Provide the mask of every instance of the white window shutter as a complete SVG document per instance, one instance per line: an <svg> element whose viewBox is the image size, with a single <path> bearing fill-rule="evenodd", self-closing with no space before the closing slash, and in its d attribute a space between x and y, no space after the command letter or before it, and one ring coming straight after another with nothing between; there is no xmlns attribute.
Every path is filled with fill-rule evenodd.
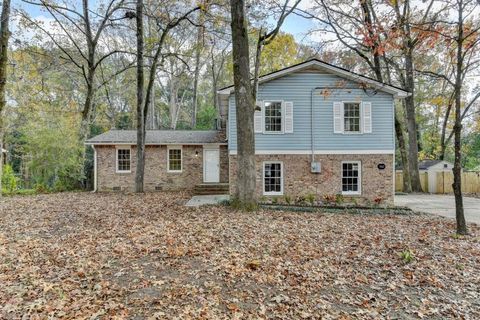
<svg viewBox="0 0 480 320"><path fill-rule="evenodd" d="M334 125L334 133L343 133L343 103L341 102L335 102L333 103Z"/></svg>
<svg viewBox="0 0 480 320"><path fill-rule="evenodd" d="M372 133L372 119L371 102L363 102L362 104L363 110L362 115L363 113L363 133Z"/></svg>
<svg viewBox="0 0 480 320"><path fill-rule="evenodd" d="M256 106L254 114L254 129L255 133L262 133L263 131L263 111L264 107L263 105L263 101L257 101L256 104ZM261 110L257 110L258 106Z"/></svg>
<svg viewBox="0 0 480 320"><path fill-rule="evenodd" d="M284 132L287 133L293 133L293 102L285 102L284 112L285 112L284 120L285 126Z"/></svg>

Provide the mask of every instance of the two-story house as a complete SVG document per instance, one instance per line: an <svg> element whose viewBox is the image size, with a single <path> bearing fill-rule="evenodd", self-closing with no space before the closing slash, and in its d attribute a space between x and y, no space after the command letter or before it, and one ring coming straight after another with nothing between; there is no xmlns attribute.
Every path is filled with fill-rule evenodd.
<svg viewBox="0 0 480 320"><path fill-rule="evenodd" d="M287 196L294 197L312 194L319 198L323 196L341 194L347 197L392 202L394 191L394 162L395 144L394 121L394 99L408 97L408 92L318 60L314 59L260 77L254 119L258 196ZM220 183L229 184L230 193L235 193L235 181L237 166L237 133L234 89L232 85L218 91L223 131L147 131L146 166L146 189L192 189L196 186ZM110 131L86 141L95 147L95 185L97 190L134 189L135 131Z"/></svg>

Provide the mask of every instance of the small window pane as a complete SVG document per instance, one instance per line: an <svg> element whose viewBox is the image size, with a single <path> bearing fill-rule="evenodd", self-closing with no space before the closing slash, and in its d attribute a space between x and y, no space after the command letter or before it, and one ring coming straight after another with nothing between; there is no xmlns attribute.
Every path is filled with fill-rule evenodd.
<svg viewBox="0 0 480 320"><path fill-rule="evenodd" d="M281 132L282 130L282 112L281 103L279 102L265 102L265 131L268 132Z"/></svg>
<svg viewBox="0 0 480 320"><path fill-rule="evenodd" d="M344 106L344 128L345 132L360 132L360 104L358 103L345 103Z"/></svg>
<svg viewBox="0 0 480 320"><path fill-rule="evenodd" d="M130 149L117 149L117 167L118 171L130 171Z"/></svg>
<svg viewBox="0 0 480 320"><path fill-rule="evenodd" d="M264 169L264 193L282 193L282 168L281 163L266 163Z"/></svg>
<svg viewBox="0 0 480 320"><path fill-rule="evenodd" d="M169 149L169 162L168 160L169 171L181 171L182 165L181 160L182 162L181 155L181 149Z"/></svg>
<svg viewBox="0 0 480 320"><path fill-rule="evenodd" d="M360 185L359 176L359 165L356 163L343 163L342 166L342 191L345 192L358 192L359 190L359 183Z"/></svg>

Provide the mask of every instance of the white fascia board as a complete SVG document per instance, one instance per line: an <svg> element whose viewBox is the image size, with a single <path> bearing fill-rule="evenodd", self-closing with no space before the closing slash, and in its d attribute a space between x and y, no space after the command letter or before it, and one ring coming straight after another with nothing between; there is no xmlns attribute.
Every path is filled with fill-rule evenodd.
<svg viewBox="0 0 480 320"><path fill-rule="evenodd" d="M381 154L394 154L396 150L315 150L314 155L329 155L334 154L343 155L341 154L348 155L358 155ZM255 153L257 155L309 155L313 154L311 150L256 150ZM229 153L231 155L237 155L237 150L230 150Z"/></svg>

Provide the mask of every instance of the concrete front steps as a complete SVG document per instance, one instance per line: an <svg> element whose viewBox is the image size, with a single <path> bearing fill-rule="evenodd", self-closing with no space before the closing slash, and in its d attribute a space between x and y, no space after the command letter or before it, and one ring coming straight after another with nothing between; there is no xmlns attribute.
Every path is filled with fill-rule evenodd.
<svg viewBox="0 0 480 320"><path fill-rule="evenodd" d="M229 194L229 184L227 183L202 183L204 184L199 184L195 186L194 190L194 194L197 195L225 195Z"/></svg>

